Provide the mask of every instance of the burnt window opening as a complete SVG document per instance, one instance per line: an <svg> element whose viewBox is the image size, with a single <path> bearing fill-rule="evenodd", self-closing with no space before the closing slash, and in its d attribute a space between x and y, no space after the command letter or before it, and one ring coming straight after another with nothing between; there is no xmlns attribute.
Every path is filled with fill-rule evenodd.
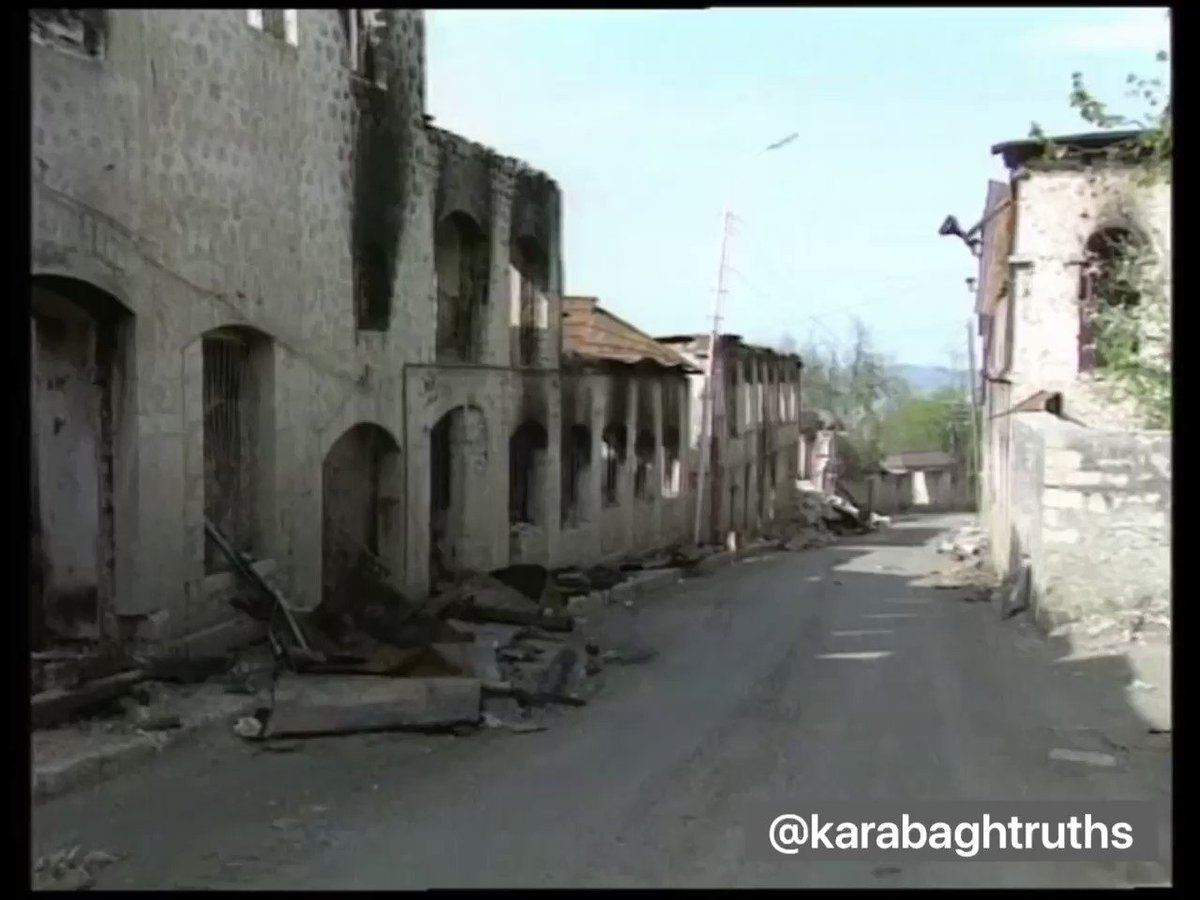
<svg viewBox="0 0 1200 900"><path fill-rule="evenodd" d="M548 441L546 431L539 422L527 421L520 425L510 438L509 449L510 471L510 498L509 507L511 523L541 524L541 485Z"/></svg>
<svg viewBox="0 0 1200 900"><path fill-rule="evenodd" d="M262 548L261 544L259 491L270 484L264 451L270 444L262 407L270 405L269 341L245 329L231 328L209 332L202 340L203 369L202 378L204 482L204 514L235 549L255 559ZM206 541L205 570L207 574L229 570L230 562L211 541Z"/></svg>
<svg viewBox="0 0 1200 900"><path fill-rule="evenodd" d="M247 14L247 23L253 28L287 43L292 46L298 46L298 10L292 9L248 9Z"/></svg>
<svg viewBox="0 0 1200 900"><path fill-rule="evenodd" d="M105 28L105 9L30 9L30 38L37 43L70 51L92 58L102 58L104 50Z"/></svg>
<svg viewBox="0 0 1200 900"><path fill-rule="evenodd" d="M652 498L651 488L652 484L651 472L653 471L656 445L653 433L647 430L640 430L637 435L635 442L635 452L636 462L634 482L634 494L637 499L647 500Z"/></svg>
<svg viewBox="0 0 1200 900"><path fill-rule="evenodd" d="M1106 356L1106 350L1136 354L1139 349L1138 335L1113 328L1105 316L1114 311L1134 309L1141 303L1140 293L1131 280L1132 258L1141 244L1126 228L1110 228L1093 234L1085 246L1085 257L1079 280L1079 371L1085 372L1103 369L1111 362Z"/></svg>
<svg viewBox="0 0 1200 900"><path fill-rule="evenodd" d="M391 267L389 255L385 247L375 241L364 241L354 258L354 278L356 326L359 331L387 331L390 323L391 301Z"/></svg>
<svg viewBox="0 0 1200 900"><path fill-rule="evenodd" d="M620 473L625 461L626 449L626 432L624 426L609 426L605 431L602 438L602 453L604 468L602 488L602 498L605 506L616 506L620 501Z"/></svg>
<svg viewBox="0 0 1200 900"><path fill-rule="evenodd" d="M381 88L386 87L381 68L378 64L378 29L383 26L378 17L379 10L347 9L338 9L344 41L343 48L343 64L361 78Z"/></svg>
<svg viewBox="0 0 1200 900"><path fill-rule="evenodd" d="M681 471L680 450L680 432L674 425L664 427L663 452L662 492L665 497L677 497L680 492Z"/></svg>
<svg viewBox="0 0 1200 900"><path fill-rule="evenodd" d="M585 425L573 424L565 431L563 437L562 464L562 476L563 480L561 517L563 525L575 525L582 521L581 499L587 486L591 462L591 432Z"/></svg>
<svg viewBox="0 0 1200 900"><path fill-rule="evenodd" d="M466 362L476 362L480 359L488 288L489 266L488 244L482 228L469 216L455 211L441 221L435 232L435 265L437 285L437 350L439 357Z"/></svg>
<svg viewBox="0 0 1200 900"><path fill-rule="evenodd" d="M516 321L519 365L531 366L536 364L539 346L539 332L547 327L547 296L549 277L547 254L537 241L528 237L522 237L516 241L512 249L512 261L516 279L514 303L514 317Z"/></svg>

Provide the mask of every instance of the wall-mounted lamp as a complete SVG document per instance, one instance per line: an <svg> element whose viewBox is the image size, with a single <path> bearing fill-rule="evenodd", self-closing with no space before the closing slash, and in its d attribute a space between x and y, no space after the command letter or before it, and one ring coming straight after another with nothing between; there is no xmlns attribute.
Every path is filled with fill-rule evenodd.
<svg viewBox="0 0 1200 900"><path fill-rule="evenodd" d="M964 232L955 216L950 215L946 217L939 229L939 236L955 236L963 241L974 256L978 256L981 241L973 235L978 230L978 225L969 232Z"/></svg>
<svg viewBox="0 0 1200 900"><path fill-rule="evenodd" d="M971 293L975 293L977 285L977 279L973 277L968 277L964 280L968 289Z"/></svg>

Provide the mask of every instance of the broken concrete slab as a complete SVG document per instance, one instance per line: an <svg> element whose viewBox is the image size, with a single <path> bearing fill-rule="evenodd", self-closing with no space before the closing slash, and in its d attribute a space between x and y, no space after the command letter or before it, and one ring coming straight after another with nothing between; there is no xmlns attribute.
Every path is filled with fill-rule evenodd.
<svg viewBox="0 0 1200 900"><path fill-rule="evenodd" d="M455 668L463 675L487 681L500 680L502 676L497 657L497 649L478 642L470 643L433 644L431 649Z"/></svg>
<svg viewBox="0 0 1200 900"><path fill-rule="evenodd" d="M268 738L313 736L393 730L440 728L478 722L481 710L481 681L474 678L391 678L363 675L335 676L296 676L284 672L276 686L275 701L263 736Z"/></svg>
<svg viewBox="0 0 1200 900"><path fill-rule="evenodd" d="M110 702L127 693L138 683L147 678L143 670L133 670L93 681L74 689L54 689L34 695L31 699L31 723L33 728L46 728L67 721L71 716L82 713L91 708Z"/></svg>

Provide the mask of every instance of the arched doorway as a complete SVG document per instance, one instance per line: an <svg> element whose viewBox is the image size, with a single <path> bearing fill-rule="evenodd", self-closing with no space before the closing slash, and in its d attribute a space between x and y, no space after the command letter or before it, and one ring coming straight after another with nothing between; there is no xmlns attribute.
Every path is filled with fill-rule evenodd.
<svg viewBox="0 0 1200 900"><path fill-rule="evenodd" d="M399 555L394 537L402 526L403 474L399 445L386 429L371 423L361 423L344 432L328 451L322 465L322 604L328 610L338 610L372 593L364 579L373 579L386 584L398 577Z"/></svg>
<svg viewBox="0 0 1200 900"><path fill-rule="evenodd" d="M484 415L477 407L459 406L450 410L439 419L430 432L430 547L429 552L430 582L435 588L439 581L455 573L472 567L477 561L469 556L468 541L470 511L468 505L471 496L481 496L485 485L488 454L488 440Z"/></svg>
<svg viewBox="0 0 1200 900"><path fill-rule="evenodd" d="M128 432L133 423L132 378L133 315L114 296L90 283L67 277L34 275L31 298L31 613L33 646L37 648L54 639L93 639L111 633L112 600L116 585L118 497L114 481L135 446Z"/></svg>
<svg viewBox="0 0 1200 900"><path fill-rule="evenodd" d="M229 326L210 330L202 336L202 383L204 478L204 515L236 550L255 560L263 557L273 494L274 464L274 348L269 336L245 326ZM210 574L229 570L232 564L211 540L205 542L205 571Z"/></svg>

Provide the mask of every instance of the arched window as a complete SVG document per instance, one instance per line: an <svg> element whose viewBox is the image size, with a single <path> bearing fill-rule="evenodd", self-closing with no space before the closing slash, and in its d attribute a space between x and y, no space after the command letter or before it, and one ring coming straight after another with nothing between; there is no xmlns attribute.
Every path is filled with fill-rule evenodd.
<svg viewBox="0 0 1200 900"><path fill-rule="evenodd" d="M1129 229L1115 227L1096 232L1088 239L1079 284L1080 329L1079 334L1079 371L1089 371L1106 366L1105 351L1111 352L1118 342L1125 345L1122 349L1137 353L1137 336L1115 331L1106 319L1106 313L1115 309L1127 309L1137 306L1141 299L1132 277L1133 257L1143 244Z"/></svg>

